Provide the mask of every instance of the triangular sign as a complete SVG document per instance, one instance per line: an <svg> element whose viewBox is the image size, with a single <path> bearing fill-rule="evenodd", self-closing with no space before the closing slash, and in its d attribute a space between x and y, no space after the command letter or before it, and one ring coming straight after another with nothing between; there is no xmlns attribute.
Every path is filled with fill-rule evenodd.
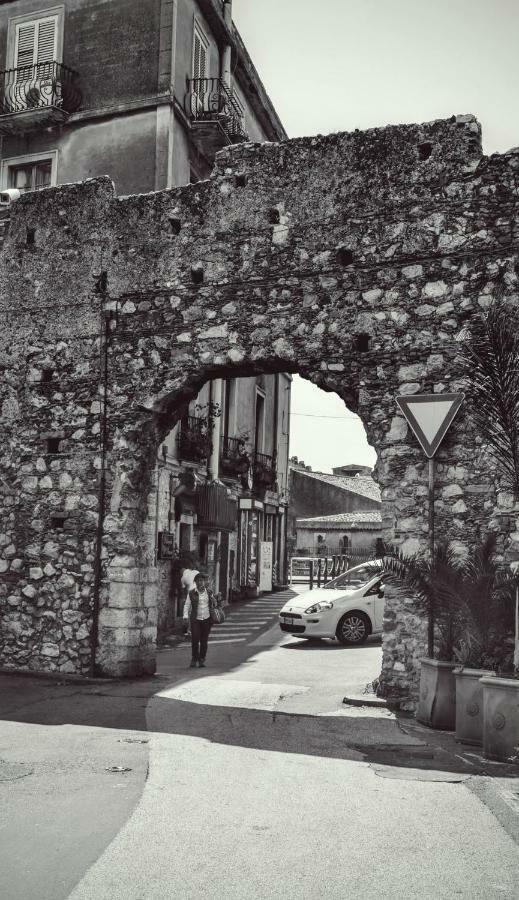
<svg viewBox="0 0 519 900"><path fill-rule="evenodd" d="M464 393L450 393L448 394L433 394L411 395L397 397L396 401L427 456L431 459L435 454L463 401Z"/></svg>

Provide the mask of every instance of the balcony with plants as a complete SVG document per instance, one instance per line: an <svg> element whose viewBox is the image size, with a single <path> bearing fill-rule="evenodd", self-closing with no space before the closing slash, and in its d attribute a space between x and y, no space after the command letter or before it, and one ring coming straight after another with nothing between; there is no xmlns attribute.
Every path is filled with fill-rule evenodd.
<svg viewBox="0 0 519 900"><path fill-rule="evenodd" d="M253 473L254 487L255 491L262 492L266 490L275 490L277 476L275 456L263 453L256 452L254 456Z"/></svg>
<svg viewBox="0 0 519 900"><path fill-rule="evenodd" d="M242 436L238 437L232 437L224 436L222 440L220 459L220 474L224 477L240 479L246 476L251 465L251 459L248 451L246 438Z"/></svg>
<svg viewBox="0 0 519 900"><path fill-rule="evenodd" d="M201 416L186 416L181 420L178 438L178 451L179 459L192 462L203 463L208 459L212 451L212 445L210 421L207 417Z"/></svg>
<svg viewBox="0 0 519 900"><path fill-rule="evenodd" d="M79 109L81 98L77 73L61 63L52 61L0 71L0 135L19 134L66 122L70 114Z"/></svg>

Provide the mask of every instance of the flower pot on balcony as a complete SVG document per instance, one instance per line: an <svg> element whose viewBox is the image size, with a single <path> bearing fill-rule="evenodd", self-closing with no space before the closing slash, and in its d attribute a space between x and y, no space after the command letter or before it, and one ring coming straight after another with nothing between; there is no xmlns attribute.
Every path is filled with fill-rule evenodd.
<svg viewBox="0 0 519 900"><path fill-rule="evenodd" d="M193 461L203 462L210 456L212 448L212 444L210 436L203 433L186 431L181 433L179 441L179 454L181 459L185 459Z"/></svg>
<svg viewBox="0 0 519 900"><path fill-rule="evenodd" d="M250 465L250 461L247 456L234 458L222 456L220 462L220 470L223 476L234 476L239 477L244 474L246 474Z"/></svg>
<svg viewBox="0 0 519 900"><path fill-rule="evenodd" d="M483 752L485 757L492 760L509 761L518 754L519 742L519 679L513 678L489 677L483 677L481 681L483 688Z"/></svg>
<svg viewBox="0 0 519 900"><path fill-rule="evenodd" d="M455 730L456 706L456 686L454 674L456 663L422 657L421 661L420 688L420 697L416 717L419 722L435 729Z"/></svg>
<svg viewBox="0 0 519 900"><path fill-rule="evenodd" d="M489 670L460 667L453 670L456 682L456 739L464 743L481 746L483 742L483 686L481 682L481 677L493 677L494 673Z"/></svg>

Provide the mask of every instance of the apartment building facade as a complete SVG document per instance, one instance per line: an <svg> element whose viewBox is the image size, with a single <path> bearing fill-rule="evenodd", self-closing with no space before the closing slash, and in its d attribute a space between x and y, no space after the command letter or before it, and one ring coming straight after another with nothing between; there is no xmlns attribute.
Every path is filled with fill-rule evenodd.
<svg viewBox="0 0 519 900"><path fill-rule="evenodd" d="M172 188L209 177L217 151L230 143L284 140L285 132L232 20L232 0L64 0L56 4L49 0L0 0L0 190L21 193L102 175L110 175L120 196ZM180 611L175 591L175 565L187 552L209 571L214 587L227 599L267 589L286 580L286 529L290 375L271 375L207 383L186 408L182 419L165 441L157 458L156 560L159 571L159 628L166 628Z"/></svg>
<svg viewBox="0 0 519 900"><path fill-rule="evenodd" d="M121 195L159 190L208 177L216 151L229 143L244 141L282 140L287 137L232 20L231 3L215 0L65 0L57 5L48 0L6 0L0 3L0 86L1 188L32 189L109 174Z"/></svg>
<svg viewBox="0 0 519 900"><path fill-rule="evenodd" d="M208 573L210 580L226 602L274 589L287 581L288 470L291 386L292 375L280 373L238 379L216 380L206 384L198 396L187 405L182 418L162 444L158 463L157 562L159 573L159 634L168 630L182 610L182 599L171 560L190 560Z"/></svg>

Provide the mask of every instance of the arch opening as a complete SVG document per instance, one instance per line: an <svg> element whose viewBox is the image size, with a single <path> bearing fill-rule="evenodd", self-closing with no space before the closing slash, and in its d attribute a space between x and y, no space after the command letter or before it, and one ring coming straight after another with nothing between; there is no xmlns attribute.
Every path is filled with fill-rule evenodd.
<svg viewBox="0 0 519 900"><path fill-rule="evenodd" d="M3 664L87 675L95 646L110 675L152 671L157 601L153 530L154 466L163 441L206 381L295 372L327 391L336 391L351 412L360 416L376 454L384 534L411 553L427 545L427 462L394 403L399 394L459 392L466 388L458 350L465 325L497 294L516 308L517 253L502 236L513 220L517 154L482 158L479 125L470 115L437 122L222 150L211 178L196 185L134 197L116 197L108 178L48 189L13 206L8 234L0 254L0 292L6 315L0 363L9 375L2 382L1 412L5 450L0 465L4 547L0 547L1 587L9 609L3 618ZM463 549L479 529L500 528L500 546L517 544L502 523L514 505L485 456L468 414L461 411L438 452L436 512L439 532ZM385 677L393 696L413 703L424 641L411 608L386 603ZM27 227L46 237L27 249ZM59 453L50 453L46 438L59 438ZM433 148L425 161L416 150L423 143ZM90 627L98 603L100 632ZM260 400L255 425L265 419ZM489 227L481 231L478 208Z"/></svg>

